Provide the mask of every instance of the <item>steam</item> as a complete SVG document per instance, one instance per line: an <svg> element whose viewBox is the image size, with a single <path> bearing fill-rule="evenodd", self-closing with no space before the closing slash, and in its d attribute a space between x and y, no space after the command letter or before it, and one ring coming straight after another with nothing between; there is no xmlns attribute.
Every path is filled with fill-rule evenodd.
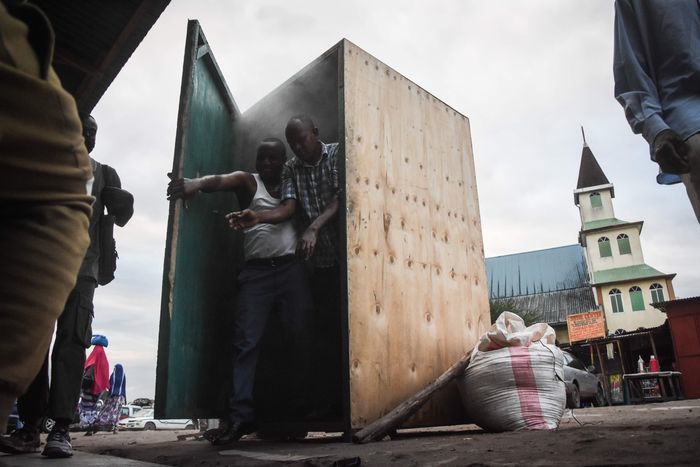
<svg viewBox="0 0 700 467"><path fill-rule="evenodd" d="M288 120L293 116L299 114L307 114L313 119L319 129L321 140L328 143L337 142L339 138L339 118L338 55L339 49L302 70L299 75L291 78L243 113L234 123L234 170L254 171L257 144L267 137L276 137L285 142L288 159L295 156L287 144L284 132Z"/></svg>

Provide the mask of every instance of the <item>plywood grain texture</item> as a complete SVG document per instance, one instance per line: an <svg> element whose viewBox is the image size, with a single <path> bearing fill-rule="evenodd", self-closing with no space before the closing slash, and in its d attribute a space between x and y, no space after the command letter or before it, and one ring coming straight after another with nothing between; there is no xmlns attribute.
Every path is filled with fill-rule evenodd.
<svg viewBox="0 0 700 467"><path fill-rule="evenodd" d="M381 416L438 376L470 349L489 324L487 289L470 128L468 119L348 41L343 41L344 85L348 308L351 424L353 428L361 427ZM455 422L462 410L454 388L447 389L412 420L412 425L432 425Z"/></svg>

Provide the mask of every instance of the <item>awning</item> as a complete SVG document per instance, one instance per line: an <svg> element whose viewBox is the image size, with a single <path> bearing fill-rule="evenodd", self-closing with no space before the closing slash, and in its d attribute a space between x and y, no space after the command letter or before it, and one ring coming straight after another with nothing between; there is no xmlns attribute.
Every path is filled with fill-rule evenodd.
<svg viewBox="0 0 700 467"><path fill-rule="evenodd" d="M106 1L84 0L34 0L31 2L41 8L51 21L56 37L54 59L54 67L64 86L75 98L80 111L90 113L119 72L168 4L171 0L116 0Z"/></svg>

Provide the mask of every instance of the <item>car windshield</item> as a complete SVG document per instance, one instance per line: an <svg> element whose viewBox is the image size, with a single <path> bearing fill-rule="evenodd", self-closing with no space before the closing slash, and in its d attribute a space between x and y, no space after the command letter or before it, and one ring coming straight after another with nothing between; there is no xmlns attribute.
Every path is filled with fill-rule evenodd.
<svg viewBox="0 0 700 467"><path fill-rule="evenodd" d="M564 356L565 364L570 364L574 357L570 354L567 352L562 352L563 356Z"/></svg>

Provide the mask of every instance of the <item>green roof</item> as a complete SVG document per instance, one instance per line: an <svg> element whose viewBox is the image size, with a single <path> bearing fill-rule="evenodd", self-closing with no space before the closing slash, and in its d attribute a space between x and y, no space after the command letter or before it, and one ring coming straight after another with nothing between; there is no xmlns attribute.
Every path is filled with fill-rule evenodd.
<svg viewBox="0 0 700 467"><path fill-rule="evenodd" d="M631 266L611 269L595 272L593 274L593 280L594 284L603 284L607 283L656 277L665 276L667 275L645 264Z"/></svg>
<svg viewBox="0 0 700 467"><path fill-rule="evenodd" d="M610 218L606 219L597 220L589 222L583 224L583 231L593 230L618 225L629 224L630 222L625 221L614 218Z"/></svg>

